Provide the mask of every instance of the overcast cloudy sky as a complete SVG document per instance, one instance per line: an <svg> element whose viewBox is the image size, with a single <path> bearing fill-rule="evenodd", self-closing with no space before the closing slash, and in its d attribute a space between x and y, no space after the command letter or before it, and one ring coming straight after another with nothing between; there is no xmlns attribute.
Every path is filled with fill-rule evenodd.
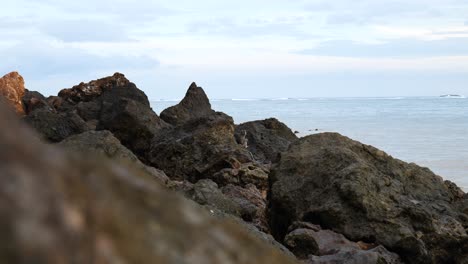
<svg viewBox="0 0 468 264"><path fill-rule="evenodd" d="M3 3L0 12L0 74L18 70L25 77L28 89L37 90L49 95L81 82L109 75L117 71L122 72L148 94L151 99L166 99L182 97L191 81L196 81L213 98L351 96L437 95L448 93L468 94L468 0L316 0L304 1L268 0L230 1L208 0L162 0L158 1L104 0L65 1L61 0L16 0Z"/></svg>

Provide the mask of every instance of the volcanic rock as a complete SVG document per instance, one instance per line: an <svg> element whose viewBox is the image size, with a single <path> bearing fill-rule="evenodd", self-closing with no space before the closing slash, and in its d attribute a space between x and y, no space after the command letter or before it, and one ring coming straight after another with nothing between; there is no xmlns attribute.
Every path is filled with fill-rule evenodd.
<svg viewBox="0 0 468 264"><path fill-rule="evenodd" d="M362 242L358 243L352 242L347 239L342 235L329 230L323 230L318 226L306 225L297 229L288 228L293 230L285 237L285 243L290 250L300 259L306 260L305 263L335 263L378 264L382 263L393 264L397 264L402 263L398 255L390 252L382 246L367 244ZM294 223L293 226L298 225L298 223Z"/></svg>
<svg viewBox="0 0 468 264"><path fill-rule="evenodd" d="M41 108L34 111L24 118L25 121L41 135L44 140L51 142L59 142L68 137L72 135L79 134L90 129L87 125L75 112L61 113L55 111L47 108Z"/></svg>
<svg viewBox="0 0 468 264"><path fill-rule="evenodd" d="M25 113L22 101L22 97L24 96L25 91L24 80L22 76L17 72L12 72L0 78L0 96L4 97L8 103L15 110L17 114L24 115Z"/></svg>
<svg viewBox="0 0 468 264"><path fill-rule="evenodd" d="M351 240L380 244L397 253L408 263L438 263L444 256L447 263L461 263L460 259L468 259L468 251L460 252L459 248L466 248L466 215L457 208L466 197L459 194L461 190L445 182L428 169L400 161L373 147L365 145L334 133L324 133L306 137L292 143L288 151L281 154L281 158L270 175L271 187L269 212L273 234L279 239L285 236L288 226L295 221L303 221L310 222L344 235ZM440 243L433 243L434 239ZM458 248L451 247L456 244Z"/></svg>
<svg viewBox="0 0 468 264"><path fill-rule="evenodd" d="M144 157L149 148L151 141L155 137L159 130L168 126L165 122L160 119L149 107L137 101L125 98L113 99L107 102L107 97L104 97L99 121L97 127L98 130L109 130L121 141L123 145L127 147L135 153L139 157Z"/></svg>
<svg viewBox="0 0 468 264"><path fill-rule="evenodd" d="M113 97L117 99L122 98L128 98L139 102L149 107L149 102L146 95L140 90L121 73L116 73L112 76L103 78L85 83L80 83L80 84L68 89L64 89L59 92L59 96L65 101L74 104L81 102L88 102L100 97L107 92L111 92Z"/></svg>
<svg viewBox="0 0 468 264"><path fill-rule="evenodd" d="M244 148L236 143L234 137L234 124L232 118L222 113L216 113L207 117L196 119L179 126L160 132L153 140L148 157L149 162L156 167L165 171L172 180L188 180L192 182L196 182L200 179L213 178L212 175L225 168L239 168L242 163L250 162L250 157L248 151Z"/></svg>
<svg viewBox="0 0 468 264"><path fill-rule="evenodd" d="M51 146L44 145L34 140L35 136L21 125L4 107L0 105L0 125L4 128L0 132L0 195L0 263L145 263L149 262L160 263L291 263L294 262L278 251L253 238L235 223L218 221L192 203L166 191L149 175L103 159L68 154Z"/></svg>
<svg viewBox="0 0 468 264"><path fill-rule="evenodd" d="M24 107L25 113L28 114L39 108L46 108L51 109L48 104L45 97L40 93L36 91L30 91L26 89L25 88L25 93L23 97L22 98L22 103Z"/></svg>
<svg viewBox="0 0 468 264"><path fill-rule="evenodd" d="M283 123L274 118L269 119L244 123L236 126L235 133L237 141L241 144L245 144L250 152L254 155L255 159L268 162L276 161L279 153L287 150L290 143L297 140L297 136Z"/></svg>
<svg viewBox="0 0 468 264"><path fill-rule="evenodd" d="M256 186L252 184L247 184L244 188L234 185L230 184L222 188L222 193L231 200L239 206L239 210L241 218L245 221L251 223L261 231L266 233L270 233L266 212L266 200Z"/></svg>
<svg viewBox="0 0 468 264"><path fill-rule="evenodd" d="M144 165L133 153L120 143L120 141L109 131L103 130L105 131L88 131L77 135L71 136L59 143L58 146L75 153L81 153L87 156L95 156L106 157L112 160L120 163L125 162L149 174L164 185L168 183L169 179L164 172L148 166Z"/></svg>
<svg viewBox="0 0 468 264"><path fill-rule="evenodd" d="M160 117L165 121L173 125L180 125L190 120L208 116L215 113L211 108L211 105L207 96L202 88L197 86L196 83L192 83L189 88L184 98L178 105L170 107L162 112L161 111Z"/></svg>

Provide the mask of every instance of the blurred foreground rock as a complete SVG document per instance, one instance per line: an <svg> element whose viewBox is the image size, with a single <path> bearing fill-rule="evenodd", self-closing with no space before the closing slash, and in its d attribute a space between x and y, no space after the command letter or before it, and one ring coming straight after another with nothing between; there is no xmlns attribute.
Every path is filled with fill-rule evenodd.
<svg viewBox="0 0 468 264"><path fill-rule="evenodd" d="M0 263L204 263L292 263L287 257L270 247L249 236L234 223L218 221L190 202L166 191L149 175L128 167L99 158L80 155L70 155L54 147L44 145L36 140L34 135L20 123L4 106L0 104L0 125L5 128L0 131L0 196Z"/></svg>

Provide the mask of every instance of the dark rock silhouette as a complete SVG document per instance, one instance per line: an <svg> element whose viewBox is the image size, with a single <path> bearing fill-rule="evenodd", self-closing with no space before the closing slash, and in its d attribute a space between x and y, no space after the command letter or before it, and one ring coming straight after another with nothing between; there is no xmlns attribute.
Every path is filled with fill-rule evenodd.
<svg viewBox="0 0 468 264"><path fill-rule="evenodd" d="M45 97L40 93L35 91L30 91L26 89L25 92L24 96L22 98L22 102L26 114L30 114L32 112L37 109L43 108L47 108L50 109Z"/></svg>
<svg viewBox="0 0 468 264"><path fill-rule="evenodd" d="M468 251L462 252L459 248L466 248L468 219L464 213L457 208L466 197L460 190L425 168L394 159L378 149L360 143L334 133L325 133L305 137L292 144L287 152L281 154L281 158L270 176L271 186L269 210L272 230L276 237L280 239L285 236L288 226L295 221L304 221L313 223L342 234L351 240L378 243L399 254L408 263L460 263L468 257Z"/></svg>
<svg viewBox="0 0 468 264"><path fill-rule="evenodd" d="M162 112L161 111L160 117L165 121L173 125L180 125L190 120L208 116L215 113L211 108L211 105L207 96L202 88L197 86L196 83L192 83L189 88L184 98L178 105L170 107Z"/></svg>
<svg viewBox="0 0 468 264"><path fill-rule="evenodd" d="M88 126L81 117L74 112L57 112L49 108L44 107L32 112L23 119L39 133L44 140L51 142L59 142L68 137L89 130Z"/></svg>

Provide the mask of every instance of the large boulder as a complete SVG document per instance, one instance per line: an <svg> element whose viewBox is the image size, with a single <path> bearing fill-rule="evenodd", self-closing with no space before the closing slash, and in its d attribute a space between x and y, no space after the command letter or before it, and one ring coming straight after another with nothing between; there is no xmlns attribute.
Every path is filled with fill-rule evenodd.
<svg viewBox="0 0 468 264"><path fill-rule="evenodd" d="M150 164L165 171L170 178L174 180L187 180L194 183L201 179L212 179L221 186L231 183L239 182L239 178L234 171L244 170L241 186L250 183L254 183L259 188L264 189L268 185L267 173L255 170L250 153L242 146L235 141L234 134L234 124L232 118L222 113L215 113L206 117L196 119L189 121L182 125L171 128L161 132L153 139L147 159ZM244 165L250 163L250 167ZM225 172L226 168L229 172Z"/></svg>
<svg viewBox="0 0 468 264"><path fill-rule="evenodd" d="M139 263L252 263L294 263L289 258L273 248L248 235L243 229L234 223L218 221L192 203L164 190L152 177L117 163L112 163L107 160L79 155L70 155L54 147L44 145L34 140L35 136L21 125L4 107L0 105L0 124L4 129L0 130L0 198L0 263Z"/></svg>
<svg viewBox="0 0 468 264"><path fill-rule="evenodd" d="M128 163L138 169L149 174L164 185L168 183L169 179L164 172L148 166L144 165L131 151L121 144L119 140L109 131L104 130L102 131L89 131L76 135L70 136L57 145L71 152L80 153L84 155L106 157L116 162L123 163L121 162Z"/></svg>
<svg viewBox="0 0 468 264"><path fill-rule="evenodd" d="M215 112L211 109L211 105L207 96L202 88L197 86L196 83L192 83L189 88L185 96L182 101L178 104L167 109L161 112L160 117L165 121L173 125L180 125L190 120L208 116Z"/></svg>
<svg viewBox="0 0 468 264"><path fill-rule="evenodd" d="M275 162L279 153L287 150L291 142L297 141L297 136L283 123L274 118L264 120L255 121L244 123L237 126L235 132L237 141L241 144L245 145L258 161Z"/></svg>
<svg viewBox="0 0 468 264"><path fill-rule="evenodd" d="M75 113L81 117L90 129L97 130L110 130L121 142L125 146L135 153L138 157L144 161L144 157L153 138L160 129L170 126L157 116L151 108L147 96L140 90L121 73L116 73L112 76L103 78L85 83L81 83L69 89L64 89L60 91L58 97L51 97L47 99L49 105L61 113Z"/></svg>
<svg viewBox="0 0 468 264"><path fill-rule="evenodd" d="M292 143L288 151L281 154L281 158L270 175L271 188L269 213L272 231L279 240L285 236L288 226L295 221L304 221L313 223L342 234L352 241L361 241L380 244L397 253L408 263L461 263L468 258L468 251L463 251L468 242L466 230L468 223L466 214L456 208L467 198L460 189L425 168L398 160L371 146L365 145L335 133L325 133L306 137Z"/></svg>
<svg viewBox="0 0 468 264"><path fill-rule="evenodd" d="M118 99L123 97L137 101L149 107L149 102L147 96L140 90L121 73L115 73L114 75L85 83L80 83L80 84L68 89L64 89L59 92L58 96L62 98L63 100L72 104L76 104L80 102L88 102L96 99L107 93L112 92L113 96Z"/></svg>
<svg viewBox="0 0 468 264"><path fill-rule="evenodd" d="M0 96L4 97L9 105L15 110L17 114L23 115L25 114L24 107L22 101L22 97L24 96L25 92L24 80L22 76L17 72L12 72L0 78Z"/></svg>
<svg viewBox="0 0 468 264"><path fill-rule="evenodd" d="M149 149L151 141L155 137L159 130L168 126L165 122L160 119L149 107L137 101L125 98L114 99L109 102L104 96L99 119L96 130L110 130L122 143L122 144L130 149L139 157L144 157Z"/></svg>
<svg viewBox="0 0 468 264"><path fill-rule="evenodd" d="M77 134L79 134L90 129L81 117L74 112L58 112L54 110L49 108L43 107L32 112L24 118L24 121L33 128L41 135L44 140L51 142L59 142L68 137Z"/></svg>

